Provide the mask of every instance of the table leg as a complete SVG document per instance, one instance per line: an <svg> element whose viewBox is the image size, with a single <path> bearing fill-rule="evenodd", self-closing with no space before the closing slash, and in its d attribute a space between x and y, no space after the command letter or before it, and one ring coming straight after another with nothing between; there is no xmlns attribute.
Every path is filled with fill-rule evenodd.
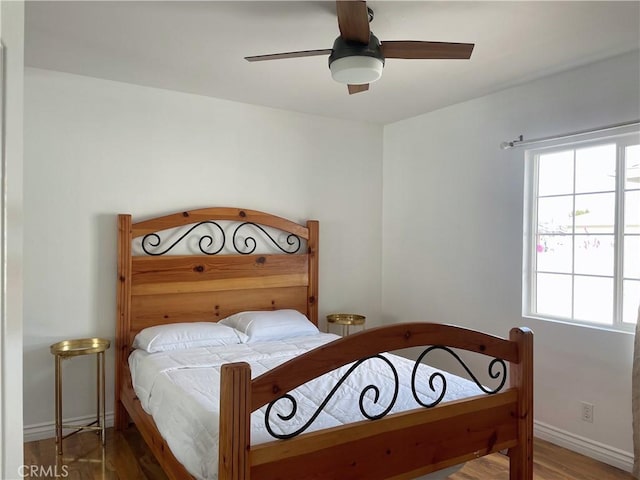
<svg viewBox="0 0 640 480"><path fill-rule="evenodd" d="M106 442L106 436L105 432L106 422L106 401L105 396L106 392L105 369L105 351L99 353L100 372L99 379L99 386L100 396L101 400L97 401L101 404L101 409L100 434L103 447Z"/></svg>
<svg viewBox="0 0 640 480"><path fill-rule="evenodd" d="M62 455L63 451L62 446L62 388L61 384L62 380L61 363L62 359L58 354L55 357L55 419L56 441L56 449L58 455Z"/></svg>
<svg viewBox="0 0 640 480"><path fill-rule="evenodd" d="M101 375L100 362L100 356L99 352L96 356L96 404L97 402L96 411L96 426L101 428L101 417L100 413L101 411L100 407L101 393L100 385L101 387L100 373ZM97 432L99 435L100 431Z"/></svg>

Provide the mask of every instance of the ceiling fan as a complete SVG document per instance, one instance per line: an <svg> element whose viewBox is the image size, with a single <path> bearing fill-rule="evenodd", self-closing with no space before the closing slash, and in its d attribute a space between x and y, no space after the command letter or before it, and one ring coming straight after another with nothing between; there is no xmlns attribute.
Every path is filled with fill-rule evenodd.
<svg viewBox="0 0 640 480"><path fill-rule="evenodd" d="M340 35L335 41L331 49L297 51L245 57L248 62L325 55L329 55L329 67L334 80L348 85L349 95L369 90L369 83L376 81L381 77L386 58L415 59L469 59L475 44L462 43L415 41L381 41L370 31L369 24L373 19L374 14L365 1L347 0L338 0L336 4Z"/></svg>

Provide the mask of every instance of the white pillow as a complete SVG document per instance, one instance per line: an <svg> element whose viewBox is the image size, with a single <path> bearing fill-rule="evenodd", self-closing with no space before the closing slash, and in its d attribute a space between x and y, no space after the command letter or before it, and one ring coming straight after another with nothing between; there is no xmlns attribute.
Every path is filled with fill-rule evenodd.
<svg viewBox="0 0 640 480"><path fill-rule="evenodd" d="M136 335L133 344L133 348L145 350L150 353L157 352L200 347L233 345L245 342L247 338L244 334L228 326L210 322L186 322L161 325L145 328Z"/></svg>
<svg viewBox="0 0 640 480"><path fill-rule="evenodd" d="M316 334L320 332L317 327L307 319L307 317L296 310L284 309L285 310L263 311L251 311L241 312L230 316L224 319L219 322L247 335L248 337L247 343L284 339L289 338Z"/></svg>

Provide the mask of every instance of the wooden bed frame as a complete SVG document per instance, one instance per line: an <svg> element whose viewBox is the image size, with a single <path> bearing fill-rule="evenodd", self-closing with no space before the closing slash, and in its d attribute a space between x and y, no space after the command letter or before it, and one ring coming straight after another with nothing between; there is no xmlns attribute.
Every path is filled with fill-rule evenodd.
<svg viewBox="0 0 640 480"><path fill-rule="evenodd" d="M348 336L314 350L251 380L250 366L244 362L224 365L221 372L219 480L332 479L409 479L490 453L508 449L511 480L533 479L533 334L526 328L513 328L508 340L453 326L428 323L411 323L371 329ZM131 215L118 216L118 283L116 348L115 429L124 429L132 419L170 479L193 479L173 455L151 418L142 408L131 383L128 360L134 335L147 326L170 323L219 320L239 311L293 308L305 314L313 323L318 324L318 221L307 221L304 226L263 212L232 208L209 208L177 213L132 224ZM377 421L366 420L250 447L250 414L300 385L338 367L379 353L409 347L433 345L467 350L503 360L509 364L509 386L498 393L471 397L438 405L385 416ZM261 230L280 250L286 251L266 232L270 227L285 233L287 239L302 239L300 252L265 254L251 252L251 240L234 253L213 255L201 247L202 255L134 255L131 250L134 239L141 237L150 245L162 249L160 231L194 224L190 232L203 224L228 221L240 227L249 224L259 235ZM213 236L205 236L207 245L214 242ZM231 244L237 245L235 232Z"/></svg>

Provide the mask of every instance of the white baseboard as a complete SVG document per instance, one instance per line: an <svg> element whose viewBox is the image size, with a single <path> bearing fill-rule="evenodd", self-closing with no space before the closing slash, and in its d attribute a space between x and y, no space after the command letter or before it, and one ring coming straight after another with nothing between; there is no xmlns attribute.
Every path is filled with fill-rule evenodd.
<svg viewBox="0 0 640 480"><path fill-rule="evenodd" d="M560 446L613 466L628 472L632 472L633 462L633 454L592 440L557 428L539 421L534 421L534 436Z"/></svg>
<svg viewBox="0 0 640 480"><path fill-rule="evenodd" d="M37 424L27 425L23 429L24 443L38 440L55 437L55 422L46 422ZM72 418L65 418L62 423L69 424L85 425L96 420L96 415L89 415L85 416ZM113 427L114 417L113 412L106 412L106 427ZM70 433L71 430L65 430L66 433Z"/></svg>

